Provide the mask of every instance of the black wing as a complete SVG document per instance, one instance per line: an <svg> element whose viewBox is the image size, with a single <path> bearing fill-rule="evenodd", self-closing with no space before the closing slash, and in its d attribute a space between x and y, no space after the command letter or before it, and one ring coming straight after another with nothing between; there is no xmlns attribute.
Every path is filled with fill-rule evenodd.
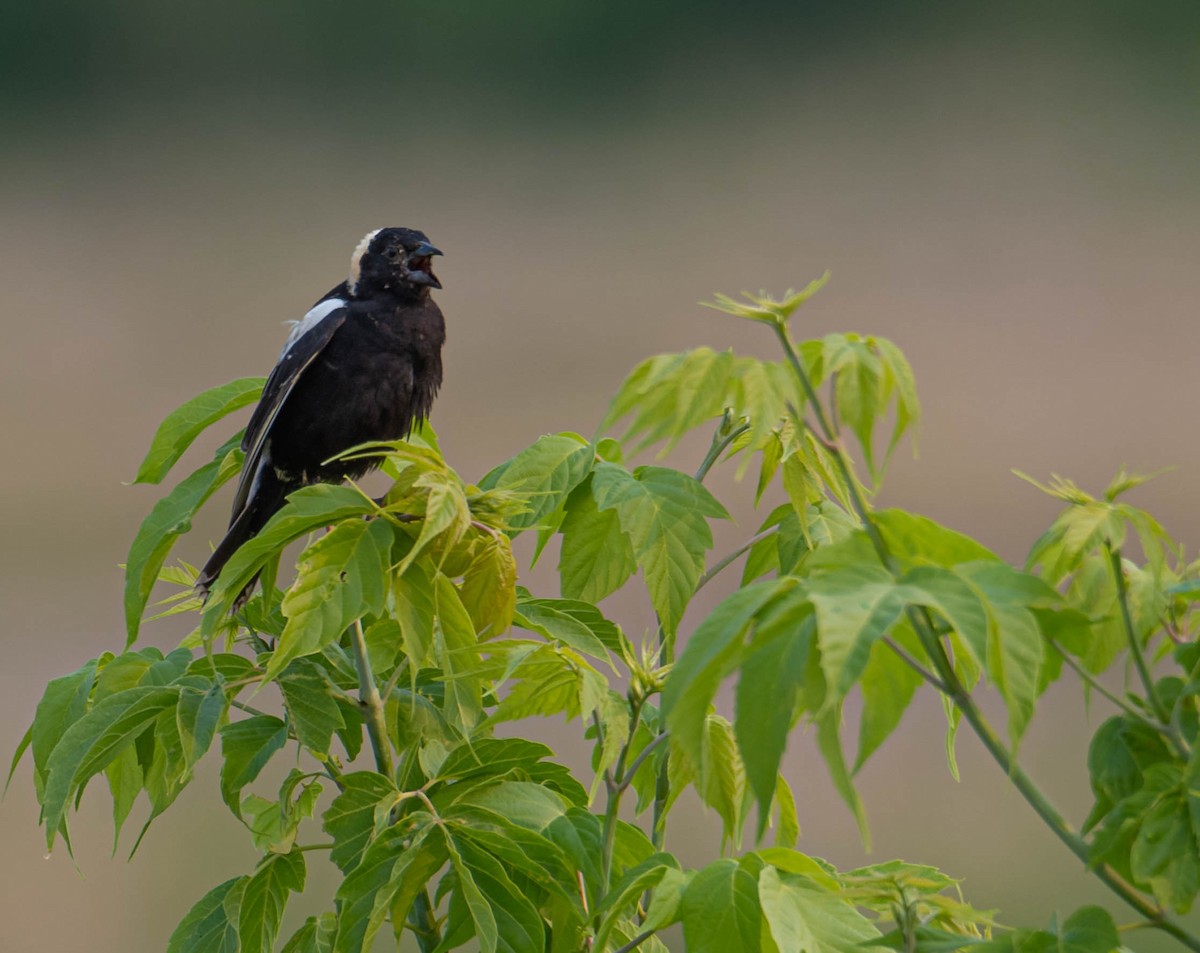
<svg viewBox="0 0 1200 953"><path fill-rule="evenodd" d="M321 353L349 315L345 306L335 309L322 318L287 347L268 378L259 402L254 411L242 441L245 458L234 501L231 523L243 511L251 494L271 427L288 397L305 371Z"/></svg>

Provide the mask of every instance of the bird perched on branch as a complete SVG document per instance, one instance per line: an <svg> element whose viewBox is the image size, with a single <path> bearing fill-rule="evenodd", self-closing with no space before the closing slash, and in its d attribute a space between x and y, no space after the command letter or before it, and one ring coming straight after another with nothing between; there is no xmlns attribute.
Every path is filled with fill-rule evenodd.
<svg viewBox="0 0 1200 953"><path fill-rule="evenodd" d="M345 450L366 442L400 440L427 417L442 379L441 350L445 335L443 316L429 291L442 286L431 269L431 257L442 254L421 231L405 228L383 228L368 233L353 251L349 278L329 292L293 327L250 420L241 445L245 455L228 531L197 577L196 588L206 594L228 560L241 545L258 533L294 490L313 483L335 483L364 474L375 465L371 460L329 460ZM248 596L253 580L238 600Z"/></svg>

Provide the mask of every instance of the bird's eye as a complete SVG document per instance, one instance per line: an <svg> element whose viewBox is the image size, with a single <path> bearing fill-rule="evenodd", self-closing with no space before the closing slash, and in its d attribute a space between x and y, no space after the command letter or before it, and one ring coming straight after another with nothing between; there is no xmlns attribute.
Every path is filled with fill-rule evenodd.
<svg viewBox="0 0 1200 953"><path fill-rule="evenodd" d="M397 248L393 247L387 247L384 252L384 256L389 260L395 260L398 256L399 253Z"/></svg>

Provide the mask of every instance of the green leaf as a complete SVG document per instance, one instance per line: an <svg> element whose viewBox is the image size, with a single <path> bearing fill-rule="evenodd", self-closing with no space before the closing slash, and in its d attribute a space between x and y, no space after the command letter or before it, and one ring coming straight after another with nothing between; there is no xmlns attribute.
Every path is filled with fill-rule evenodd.
<svg viewBox="0 0 1200 953"><path fill-rule="evenodd" d="M239 953L270 953L273 949L289 894L303 892L306 870L304 854L294 850L286 854L271 854L264 860L245 886L238 920Z"/></svg>
<svg viewBox="0 0 1200 953"><path fill-rule="evenodd" d="M133 643L137 636L143 612L164 563L178 537L190 530L192 517L210 496L241 469L242 453L236 446L238 437L219 448L214 460L197 470L178 484L169 494L157 502L139 528L126 558L124 604L127 636L126 647Z"/></svg>
<svg viewBox="0 0 1200 953"><path fill-rule="evenodd" d="M159 713L175 704L179 695L178 689L145 686L133 688L107 698L100 702L67 729L47 760L45 788L42 797L43 818L46 826L48 848L52 848L70 798L92 776L105 768L157 718Z"/></svg>
<svg viewBox="0 0 1200 953"><path fill-rule="evenodd" d="M281 953L333 953L335 936L337 928L337 919L334 914L325 913L317 917L309 917L283 947Z"/></svg>
<svg viewBox="0 0 1200 953"><path fill-rule="evenodd" d="M377 807L386 801L393 801L399 792L389 778L375 772L361 771L343 775L341 779L342 790L322 815L322 828L335 840L330 859L345 873L356 867L375 831L375 814Z"/></svg>
<svg viewBox="0 0 1200 953"><path fill-rule="evenodd" d="M482 738L460 745L449 752L438 771L437 778L444 780L463 780L475 777L504 775L516 768L528 770L537 762L553 755L552 749L542 744L519 738L504 739Z"/></svg>
<svg viewBox="0 0 1200 953"><path fill-rule="evenodd" d="M822 667L831 692L830 701L843 698L863 673L872 647L893 626L911 597L911 591L897 584L890 573L880 565L858 564L812 574L809 581L809 597L816 610Z"/></svg>
<svg viewBox="0 0 1200 953"><path fill-rule="evenodd" d="M139 467L134 483L159 483L174 464L202 431L225 416L256 401L260 395L265 382L263 377L240 379L209 390L191 399L172 412L159 426L147 455Z"/></svg>
<svg viewBox="0 0 1200 953"><path fill-rule="evenodd" d="M703 571L705 554L714 544L707 518L730 518L723 506L695 479L677 471L659 467L639 467L632 474L613 464L600 462L593 472L593 490L599 510L616 509L622 529L632 542L635 560L642 571L652 602L669 637L673 635Z"/></svg>
<svg viewBox="0 0 1200 953"><path fill-rule="evenodd" d="M385 519L367 521L353 520L341 523L308 547L299 559L297 580L284 596L282 607L287 623L264 674L264 680L274 679L294 659L318 652L327 645L338 640L347 627L368 612L380 613L386 588L384 580L394 533Z"/></svg>
<svg viewBox="0 0 1200 953"><path fill-rule="evenodd" d="M333 734L346 726L342 713L330 692L330 685L318 668L305 660L299 658L289 666L278 679L287 712L297 738L302 745L318 756L327 756Z"/></svg>
<svg viewBox="0 0 1200 953"><path fill-rule="evenodd" d="M876 643L872 648L860 681L863 697L863 706L859 735L858 751L853 771L857 773L870 757L896 728L921 683L921 676L900 658L884 643ZM919 642L908 624L900 624L893 631L893 636L911 655L920 656L921 652Z"/></svg>
<svg viewBox="0 0 1200 953"><path fill-rule="evenodd" d="M663 714L672 733L673 743L683 748L694 763L700 764L707 713L722 679L735 668L743 653L745 633L759 611L778 595L794 588L794 581L768 581L746 586L725 599L697 627L668 676L663 691Z"/></svg>
<svg viewBox="0 0 1200 953"><path fill-rule="evenodd" d="M499 533L486 535L473 546L473 557L463 576L459 594L477 632L493 637L507 631L512 624L516 599L517 568L509 537Z"/></svg>
<svg viewBox="0 0 1200 953"><path fill-rule="evenodd" d="M288 736L286 724L279 719L268 715L256 715L241 721L228 723L221 729L223 764L221 770L221 790L223 799L233 813L240 818L240 791L255 779L272 756L284 746Z"/></svg>
<svg viewBox="0 0 1200 953"><path fill-rule="evenodd" d="M549 640L561 642L580 652L608 662L610 654L596 629L587 622L594 622L598 616L601 623L606 622L597 610L585 603L571 600L530 600L519 603L515 621L519 627L538 634ZM582 607L586 621L569 611L569 607ZM606 635L610 629L614 634L617 628L608 622L604 629ZM595 616L585 613L589 608Z"/></svg>
<svg viewBox="0 0 1200 953"><path fill-rule="evenodd" d="M481 953L526 953L543 950L545 946L545 930L540 914L530 901L508 876L504 866L492 855L482 850L468 838L454 837L450 853L452 865L460 880L460 888L470 909L480 943ZM479 907L480 899L488 909L487 915Z"/></svg>
<svg viewBox="0 0 1200 953"><path fill-rule="evenodd" d="M92 660L73 673L50 680L37 706L33 723L30 730L30 738L36 772L44 780L49 757L67 729L83 715L96 678L97 660Z"/></svg>
<svg viewBox="0 0 1200 953"><path fill-rule="evenodd" d="M286 504L272 517L261 531L234 553L211 590L202 620L202 633L209 636L228 614L233 602L241 591L285 545L309 532L374 512L374 504L354 487L320 484L301 488L290 495Z"/></svg>
<svg viewBox="0 0 1200 953"><path fill-rule="evenodd" d="M948 528L926 517L896 509L887 509L874 512L873 517L890 552L905 565L931 565L952 567L962 563L983 561L1002 562L997 555L968 536Z"/></svg>
<svg viewBox="0 0 1200 953"><path fill-rule="evenodd" d="M138 758L138 754L135 746L129 746L122 751L105 769L113 802L113 814L114 828L113 851L115 855L119 840L120 833L137 797L143 789L143 770Z"/></svg>
<svg viewBox="0 0 1200 953"><path fill-rule="evenodd" d="M594 495L594 476L590 476L571 493L566 503L566 513L561 530L563 535L559 566L562 592L565 597L594 603L621 588L637 568L632 543L622 528L616 509L599 510Z"/></svg>
<svg viewBox="0 0 1200 953"><path fill-rule="evenodd" d="M500 489L514 492L527 499L527 509L510 520L509 524L514 533L536 526L559 507L567 497L591 472L595 451L591 444L576 434L565 433L541 437L532 445L479 482L482 489Z"/></svg>
<svg viewBox="0 0 1200 953"><path fill-rule="evenodd" d="M816 718L818 748L825 761L836 790L853 813L865 850L871 851L871 839L865 809L853 783L852 777L846 766L840 735L843 705L839 702L832 706L826 706Z"/></svg>
<svg viewBox="0 0 1200 953"><path fill-rule="evenodd" d="M441 829L428 826L432 819L426 814L412 815L414 823L421 824L416 833L391 827L370 844L358 865L348 873L337 892L339 916L338 930L334 946L335 953L363 953L371 948L372 940L390 911L403 922L414 895L444 864L447 853Z"/></svg>
<svg viewBox="0 0 1200 953"><path fill-rule="evenodd" d="M722 859L696 872L684 891L681 906L684 936L689 953L760 953L763 914L759 904L755 878L732 859Z"/></svg>
<svg viewBox="0 0 1200 953"><path fill-rule="evenodd" d="M605 950L611 933L622 917L634 913L641 898L647 891L656 888L668 871L679 873L678 862L671 854L657 853L640 864L630 869L615 883L595 911L595 916L599 918L594 944L595 949Z"/></svg>
<svg viewBox="0 0 1200 953"><path fill-rule="evenodd" d="M1058 595L1038 579L1000 563L971 563L959 567L958 572L973 588L983 604L988 617L988 638L985 665L990 680L997 686L1008 708L1008 727L1011 745L1016 748L1032 715L1038 693L1044 652L1041 630L1031 608L1059 604Z"/></svg>
<svg viewBox="0 0 1200 953"><path fill-rule="evenodd" d="M844 953L851 950L867 952L874 950L882 952L884 947L870 942L879 938L879 931L855 907L836 892L820 889L808 878L797 874L779 871L774 866L764 866L758 877L758 897L773 940L780 951L803 951L807 953Z"/></svg>
<svg viewBox="0 0 1200 953"><path fill-rule="evenodd" d="M227 700L221 683L215 682L205 691L183 688L176 711L177 726L186 765L189 770L206 753L211 744L219 722L227 710Z"/></svg>
<svg viewBox="0 0 1200 953"><path fill-rule="evenodd" d="M1111 914L1099 906L1085 906L1077 910L1066 919L1061 928L1056 953L1110 953L1121 946L1120 936Z"/></svg>
<svg viewBox="0 0 1200 953"><path fill-rule="evenodd" d="M801 637L774 639L749 654L742 665L736 693L735 731L750 787L759 805L758 839L762 839L776 794L779 768L792 724L798 686L802 683L811 640Z"/></svg>
<svg viewBox="0 0 1200 953"><path fill-rule="evenodd" d="M249 877L241 876L226 881L207 893L202 899L195 904L173 932L167 945L167 953L240 953L237 926L242 898Z"/></svg>

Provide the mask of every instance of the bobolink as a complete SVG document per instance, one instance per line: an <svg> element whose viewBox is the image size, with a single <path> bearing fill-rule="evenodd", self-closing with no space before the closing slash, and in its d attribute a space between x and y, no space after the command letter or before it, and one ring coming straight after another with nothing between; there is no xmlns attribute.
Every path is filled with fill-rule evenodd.
<svg viewBox="0 0 1200 953"><path fill-rule="evenodd" d="M427 417L442 379L441 350L445 335L443 316L429 291L442 286L431 269L431 257L442 254L420 230L385 227L368 233L353 251L349 278L329 292L293 327L250 420L241 444L245 457L227 533L199 574L196 587L205 594L235 551L258 532L284 504L288 494L305 485L359 477L376 465L370 460L329 460L357 444L401 439ZM238 599L248 596L253 581Z"/></svg>

